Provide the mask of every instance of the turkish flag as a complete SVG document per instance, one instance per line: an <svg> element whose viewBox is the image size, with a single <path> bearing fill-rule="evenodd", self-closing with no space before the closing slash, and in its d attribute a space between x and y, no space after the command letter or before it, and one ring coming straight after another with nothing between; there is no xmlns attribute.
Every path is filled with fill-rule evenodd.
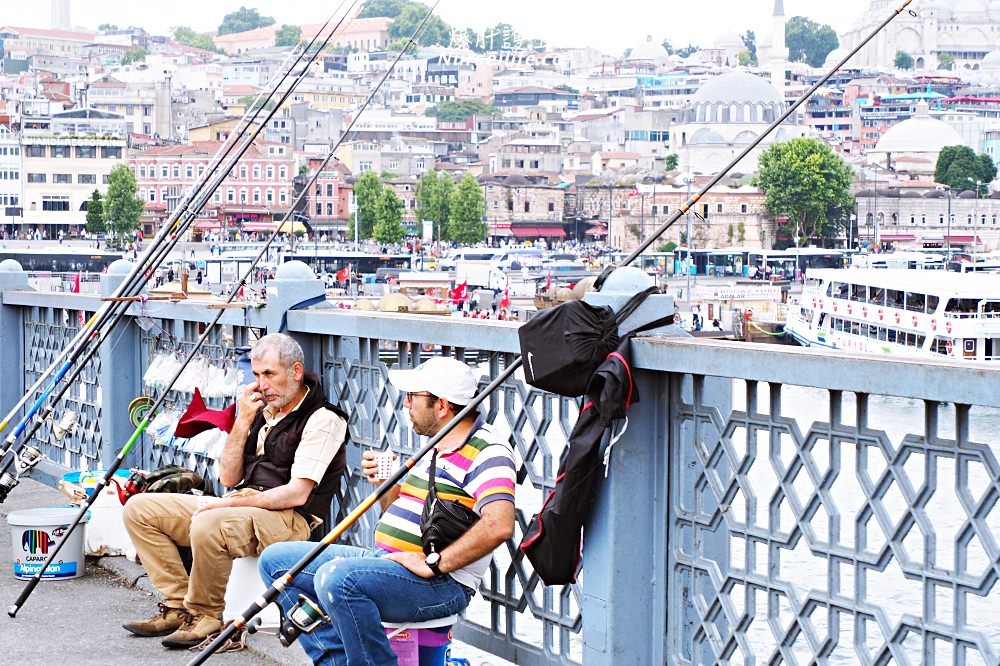
<svg viewBox="0 0 1000 666"><path fill-rule="evenodd" d="M640 194L638 190L639 189L632 189L628 194L629 198L630 197L638 196Z"/></svg>
<svg viewBox="0 0 1000 666"><path fill-rule="evenodd" d="M551 271L550 270L547 274L547 280L545 289L548 290L551 288L551 283L552 279L551 275Z"/></svg>
<svg viewBox="0 0 1000 666"><path fill-rule="evenodd" d="M462 302L468 298L468 284L466 279L466 281L456 286L454 290L452 290L452 300L456 302Z"/></svg>
<svg viewBox="0 0 1000 666"><path fill-rule="evenodd" d="M80 288L81 274L82 273L78 272L75 277L74 282L70 289L70 293L80 293Z"/></svg>
<svg viewBox="0 0 1000 666"><path fill-rule="evenodd" d="M509 288L505 289L503 297L500 302L499 307L502 309L508 309L510 305L509 294Z"/></svg>
<svg viewBox="0 0 1000 666"><path fill-rule="evenodd" d="M349 263L348 265L341 269L337 271L336 276L336 282L349 282L351 275L351 268Z"/></svg>

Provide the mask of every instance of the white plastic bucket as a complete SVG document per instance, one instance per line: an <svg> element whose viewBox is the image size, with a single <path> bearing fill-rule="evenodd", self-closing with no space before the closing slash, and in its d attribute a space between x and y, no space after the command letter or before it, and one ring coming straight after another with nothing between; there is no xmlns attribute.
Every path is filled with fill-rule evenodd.
<svg viewBox="0 0 1000 666"><path fill-rule="evenodd" d="M12 512L8 517L12 538L14 574L16 578L29 579L35 576L56 546L63 538L73 520L79 512L79 507L45 507ZM83 575L85 570L85 559L84 550L86 522L89 518L89 511L77 528L69 535L57 558L42 575L42 580L75 578Z"/></svg>

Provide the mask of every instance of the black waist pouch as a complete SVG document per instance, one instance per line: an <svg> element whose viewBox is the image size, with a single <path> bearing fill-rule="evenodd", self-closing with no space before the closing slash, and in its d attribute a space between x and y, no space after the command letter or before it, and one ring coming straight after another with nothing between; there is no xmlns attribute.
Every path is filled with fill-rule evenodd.
<svg viewBox="0 0 1000 666"><path fill-rule="evenodd" d="M481 518L478 514L456 501L442 500L437 497L434 480L435 478L437 450L435 448L432 455L428 478L429 487L421 515L420 526L424 553L440 552L459 538Z"/></svg>

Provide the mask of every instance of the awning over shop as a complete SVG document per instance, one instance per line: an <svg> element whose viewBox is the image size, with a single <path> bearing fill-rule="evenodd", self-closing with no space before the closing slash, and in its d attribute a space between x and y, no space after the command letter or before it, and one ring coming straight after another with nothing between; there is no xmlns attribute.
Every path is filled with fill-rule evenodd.
<svg viewBox="0 0 1000 666"><path fill-rule="evenodd" d="M909 234L884 234L880 234L881 241L907 241L916 239L915 235Z"/></svg>
<svg viewBox="0 0 1000 666"><path fill-rule="evenodd" d="M193 228L198 231L213 231L220 230L221 226L219 222L214 220L203 220L195 223Z"/></svg>
<svg viewBox="0 0 1000 666"><path fill-rule="evenodd" d="M565 238L565 231L560 227L521 227L512 229L513 235L520 238L533 238L540 237Z"/></svg>
<svg viewBox="0 0 1000 666"><path fill-rule="evenodd" d="M945 240L949 240L953 243L972 243L975 242L980 244L983 240L973 235L952 235L950 236L945 236Z"/></svg>

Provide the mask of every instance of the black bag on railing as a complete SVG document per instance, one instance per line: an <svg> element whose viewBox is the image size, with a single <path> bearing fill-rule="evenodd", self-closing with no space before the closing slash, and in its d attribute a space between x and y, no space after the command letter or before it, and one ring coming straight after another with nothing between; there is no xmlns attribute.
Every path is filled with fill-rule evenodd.
<svg viewBox="0 0 1000 666"><path fill-rule="evenodd" d="M631 315L648 296L659 291L654 286L632 297L617 314L608 306L594 306L579 300L567 302L555 307L541 311L520 327L518 333L527 384L567 397L576 397L584 394L594 372L619 345L618 326ZM668 323L669 317L653 323L659 325Z"/></svg>
<svg viewBox="0 0 1000 666"><path fill-rule="evenodd" d="M436 470L437 449L432 452L428 476L429 482L428 494L425 499L420 522L423 553L440 552L459 538L480 519L480 516L457 501L442 500L437 497L434 481Z"/></svg>

